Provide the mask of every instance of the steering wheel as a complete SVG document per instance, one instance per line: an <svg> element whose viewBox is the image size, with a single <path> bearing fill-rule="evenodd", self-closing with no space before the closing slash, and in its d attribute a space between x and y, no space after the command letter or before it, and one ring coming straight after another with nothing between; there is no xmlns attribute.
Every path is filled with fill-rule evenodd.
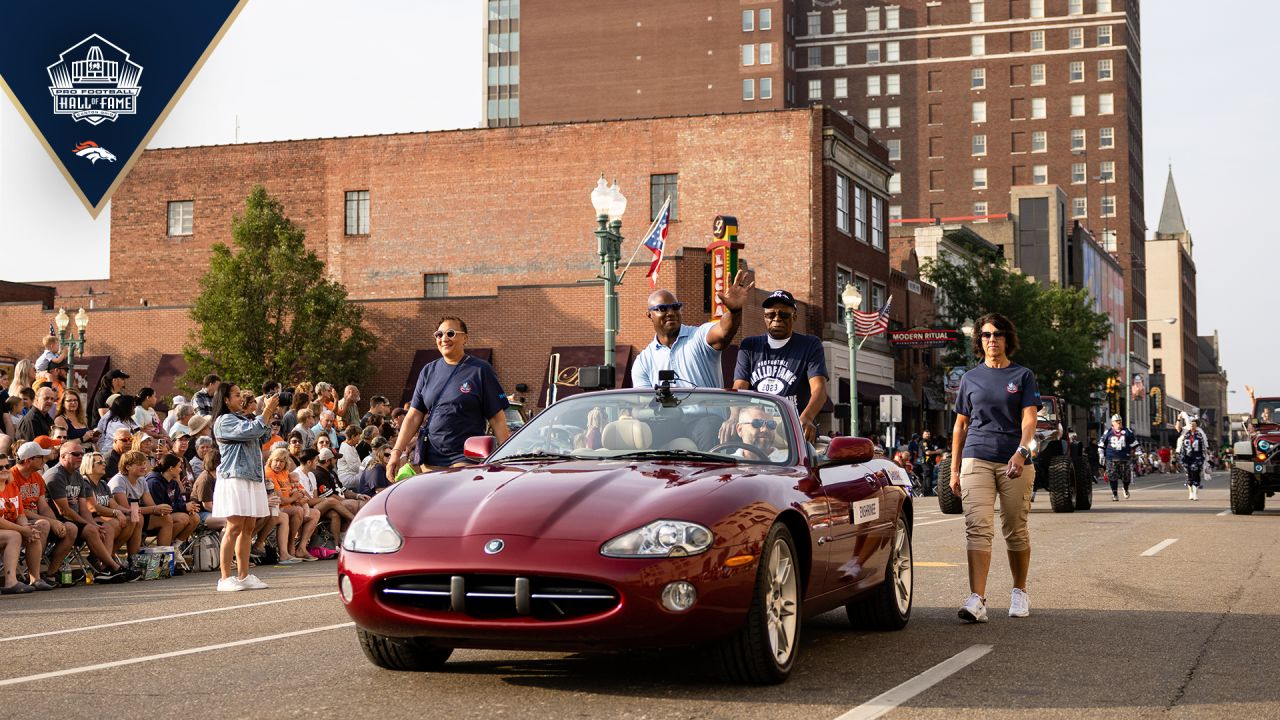
<svg viewBox="0 0 1280 720"><path fill-rule="evenodd" d="M754 454L760 459L765 461L769 461L769 456L761 449L752 445L740 442L724 442L711 448L708 452L714 453L718 453L723 449L731 449L729 450L739 449L746 450Z"/></svg>

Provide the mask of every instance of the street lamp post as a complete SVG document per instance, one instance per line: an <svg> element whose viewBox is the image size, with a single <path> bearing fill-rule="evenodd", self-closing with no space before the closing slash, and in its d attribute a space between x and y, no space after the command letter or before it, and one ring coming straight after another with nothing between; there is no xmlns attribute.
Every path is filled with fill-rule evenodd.
<svg viewBox="0 0 1280 720"><path fill-rule="evenodd" d="M1131 428L1133 423L1132 414L1132 384L1131 361L1131 328L1133 324L1152 322L1162 322L1172 325L1176 323L1176 318L1152 319L1142 318L1144 319L1126 319L1126 351L1125 376L1122 390L1125 394L1126 401L1125 406L1125 425Z"/></svg>
<svg viewBox="0 0 1280 720"><path fill-rule="evenodd" d="M850 435L858 436L857 363L856 354L861 343L855 344L855 330L854 313L857 308L861 306L862 296L858 289L852 284L846 284L841 294L845 309L845 317L850 369Z"/></svg>
<svg viewBox="0 0 1280 720"><path fill-rule="evenodd" d="M81 307L74 318L75 332L68 332L72 319L67 315L65 308L60 308L55 318L55 326L57 330L60 346L67 348L67 365L68 373L67 388L74 388L75 370L75 358L77 354L83 355L85 342L85 333L89 322L88 313Z"/></svg>
<svg viewBox="0 0 1280 720"><path fill-rule="evenodd" d="M601 264L601 278L604 284L605 315L604 320L604 366L612 369L615 365L616 337L620 323L617 289L620 282L617 272L623 238L621 234L621 218L626 211L627 201L620 191L616 182L610 187L602 174L590 195L592 204L596 212L598 226L595 232L598 242L598 252Z"/></svg>

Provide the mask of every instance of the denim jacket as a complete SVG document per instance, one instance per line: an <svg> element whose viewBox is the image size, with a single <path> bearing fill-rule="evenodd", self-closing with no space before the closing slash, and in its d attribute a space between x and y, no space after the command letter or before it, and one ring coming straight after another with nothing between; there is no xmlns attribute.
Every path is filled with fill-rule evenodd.
<svg viewBox="0 0 1280 720"><path fill-rule="evenodd" d="M217 480L233 477L264 482L264 464L261 446L271 436L271 431L258 416L247 417L237 414L227 413L214 420L213 433L218 445L221 461L217 470Z"/></svg>

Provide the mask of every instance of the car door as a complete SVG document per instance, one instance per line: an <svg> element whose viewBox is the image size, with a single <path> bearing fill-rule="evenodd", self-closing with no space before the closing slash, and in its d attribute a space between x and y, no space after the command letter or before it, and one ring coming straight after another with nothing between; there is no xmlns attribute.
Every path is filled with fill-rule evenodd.
<svg viewBox="0 0 1280 720"><path fill-rule="evenodd" d="M883 486L887 480L884 474L871 471L864 463L822 468L819 472L829 506L829 527L824 537L820 539L826 552L826 577L824 585L827 592L858 584L870 577L873 557L880 549L883 539L876 531L884 514L883 503Z"/></svg>

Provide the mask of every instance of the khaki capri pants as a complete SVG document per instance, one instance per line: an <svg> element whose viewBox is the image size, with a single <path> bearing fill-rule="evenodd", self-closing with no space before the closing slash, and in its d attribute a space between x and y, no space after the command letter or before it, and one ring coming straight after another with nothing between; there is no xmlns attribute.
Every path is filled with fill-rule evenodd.
<svg viewBox="0 0 1280 720"><path fill-rule="evenodd" d="M1027 525L1035 473L1034 467L1029 463L1024 466L1019 478L1006 478L1007 463L1000 463L971 458L963 458L960 473L961 496L966 522L967 549L991 552L994 533L993 517L997 500L1000 504L1002 531L1008 551L1020 551L1029 549L1029 535Z"/></svg>

